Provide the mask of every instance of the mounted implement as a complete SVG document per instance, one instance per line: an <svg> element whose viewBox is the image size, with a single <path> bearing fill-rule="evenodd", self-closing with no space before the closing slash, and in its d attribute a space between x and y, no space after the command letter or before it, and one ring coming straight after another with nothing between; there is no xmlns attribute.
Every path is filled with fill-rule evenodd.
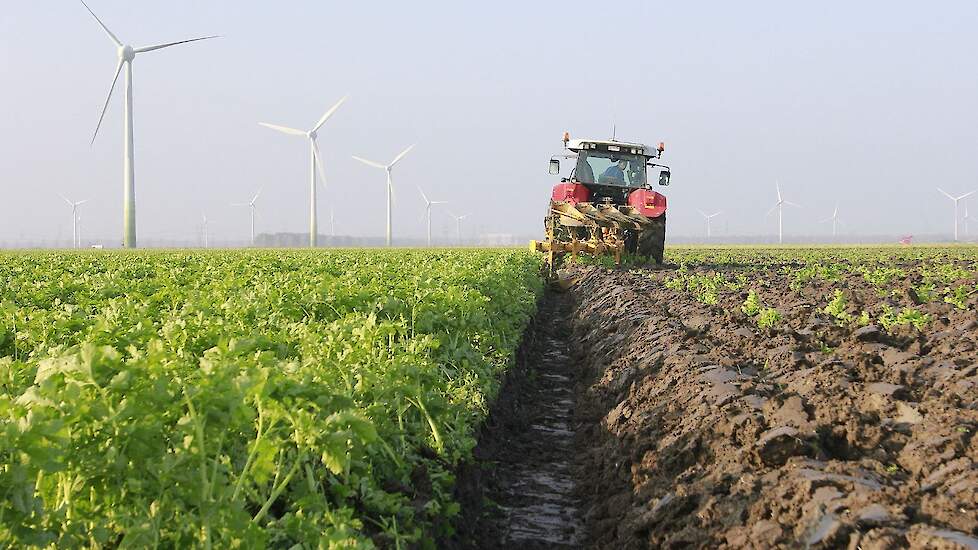
<svg viewBox="0 0 978 550"><path fill-rule="evenodd" d="M661 143L654 149L642 144L599 140L572 140L564 133L565 154L550 159L550 175L560 175L560 158L574 160L574 166L569 175L554 186L547 214L544 220L546 240L530 242L530 250L548 253L551 272L555 269L560 256L568 253L575 257L582 252L593 255L612 255L619 264L623 254L639 254L662 264L664 250L666 197L652 190L647 178L649 167L659 169L658 185L669 185L671 174L669 167L651 162L660 158L665 146Z"/></svg>

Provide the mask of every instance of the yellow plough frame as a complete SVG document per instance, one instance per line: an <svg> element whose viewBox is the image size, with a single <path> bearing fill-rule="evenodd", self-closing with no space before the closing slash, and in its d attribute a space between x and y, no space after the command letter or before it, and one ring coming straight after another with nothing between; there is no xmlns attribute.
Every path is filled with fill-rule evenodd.
<svg viewBox="0 0 978 550"><path fill-rule="evenodd" d="M550 273L554 273L560 255L568 253L575 259L581 253L613 256L619 265L626 250L625 239L625 230L641 231L653 223L651 219L638 213L634 207L621 205L582 203L573 204L561 201L551 201L550 210L546 225L546 240L540 241L534 240L529 243L530 250L547 253Z"/></svg>

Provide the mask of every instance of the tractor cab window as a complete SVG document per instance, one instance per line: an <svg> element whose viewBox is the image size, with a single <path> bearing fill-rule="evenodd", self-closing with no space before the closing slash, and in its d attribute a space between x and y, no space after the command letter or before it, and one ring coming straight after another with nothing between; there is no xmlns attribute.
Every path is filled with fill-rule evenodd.
<svg viewBox="0 0 978 550"><path fill-rule="evenodd" d="M593 150L581 150L579 154L574 176L577 181L587 184L609 185L627 187L643 187L646 182L646 160L643 156Z"/></svg>

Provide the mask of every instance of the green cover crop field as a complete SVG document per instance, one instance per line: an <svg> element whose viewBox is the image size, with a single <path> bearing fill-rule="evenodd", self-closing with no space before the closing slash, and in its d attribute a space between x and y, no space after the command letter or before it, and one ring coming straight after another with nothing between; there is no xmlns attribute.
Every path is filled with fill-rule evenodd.
<svg viewBox="0 0 978 550"><path fill-rule="evenodd" d="M452 499L453 467L472 452L476 433L543 290L538 258L521 251L350 251L321 252L6 253L0 260L0 547L293 547L394 547L427 542L448 530L459 506Z"/></svg>

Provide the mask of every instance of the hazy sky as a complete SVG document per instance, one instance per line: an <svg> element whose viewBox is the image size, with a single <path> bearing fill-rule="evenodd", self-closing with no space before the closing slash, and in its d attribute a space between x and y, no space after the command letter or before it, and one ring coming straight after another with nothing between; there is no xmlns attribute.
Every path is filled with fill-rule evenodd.
<svg viewBox="0 0 978 550"><path fill-rule="evenodd" d="M565 129L575 137L609 137L615 120L619 138L668 144L664 160L673 167L673 185L668 188L670 235L690 235L704 231L697 209L725 211L713 227L739 234L773 233L777 219L763 215L774 202L774 181L779 179L787 198L805 207L786 216L785 234L829 232L828 224L817 224L838 202L848 230L858 233L949 233L952 204L933 189L937 184L955 195L978 188L978 3L974 2L589 2L365 2L218 0L91 0L90 6L122 40L137 46L212 34L225 38L139 55L134 64L137 219L139 239L194 238L202 210L213 220L217 239L246 239L248 212L230 207L264 186L258 230L305 232L308 225L308 147L303 140L258 127L259 120L307 129L343 94L352 97L319 134L332 189L320 200L321 233L333 206L339 233L382 236L384 220L383 172L352 161L353 154L385 162L412 142L419 145L395 170L395 236L422 236L420 185L456 212L474 212L469 228L490 232L537 234L553 180L546 167ZM55 193L92 200L82 208L86 234L120 240L122 220L122 93L118 87L95 147L88 145L116 63L115 48L79 2L71 0L6 1L0 15L0 239L69 237L71 214ZM435 216L435 235L455 228L447 214Z"/></svg>

